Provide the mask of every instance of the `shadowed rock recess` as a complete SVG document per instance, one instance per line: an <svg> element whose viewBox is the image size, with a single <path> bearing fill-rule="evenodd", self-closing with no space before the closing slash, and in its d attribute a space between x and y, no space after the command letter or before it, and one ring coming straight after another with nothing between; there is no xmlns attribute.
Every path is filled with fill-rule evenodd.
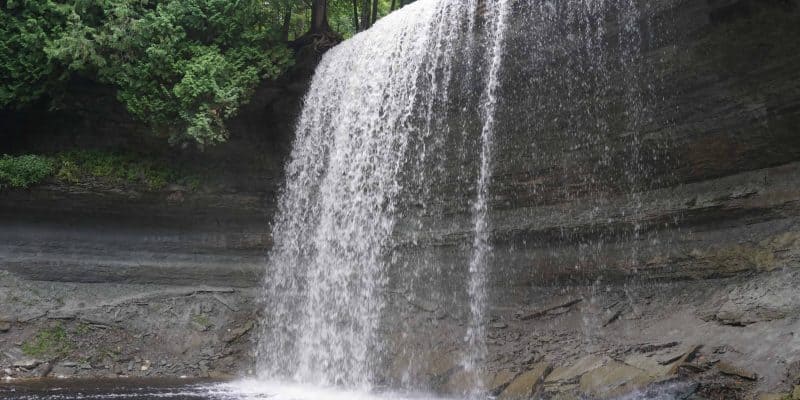
<svg viewBox="0 0 800 400"><path fill-rule="evenodd" d="M487 278L486 353L480 379L487 391L502 398L645 398L656 395L698 399L790 398L800 383L800 138L800 0L661 0L636 2L634 14L611 7L580 14L547 2L512 1L499 93L487 218L491 251ZM0 376L224 376L254 374L254 350L263 317L261 293L273 215L294 125L309 78L297 76L264 85L232 126L232 142L204 154L186 155L188 163L215 165L207 184L196 190L172 186L157 191L48 183L25 190L1 189L0 200ZM395 240L380 332L386 353L374 379L380 384L454 394L467 393L476 377L461 367L469 316L468 268L474 236L471 210L479 161L477 134L447 135L438 143L442 155L428 159L435 171L423 185L406 184L393 233ZM136 137L141 128L120 109L92 105L93 88L71 114L3 114L2 142L34 152L89 142L113 148L107 136ZM442 131L475 131L458 111L470 105L453 102L431 125ZM467 76L470 65L455 63L453 76ZM471 89L455 78L453 93ZM411 283L397 277L413 272L418 277ZM148 144L132 139L126 145L147 148Z"/></svg>

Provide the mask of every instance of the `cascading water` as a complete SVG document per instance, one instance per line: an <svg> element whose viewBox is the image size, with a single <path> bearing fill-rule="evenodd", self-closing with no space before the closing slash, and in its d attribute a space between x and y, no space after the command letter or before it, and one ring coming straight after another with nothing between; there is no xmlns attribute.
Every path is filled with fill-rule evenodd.
<svg viewBox="0 0 800 400"><path fill-rule="evenodd" d="M408 165L421 177L426 155L437 152L426 147L431 143L434 107L446 99L449 68L454 39L447 35L458 35L468 5L449 1L421 0L380 21L368 33L360 34L331 50L317 68L298 126L291 159L287 167L286 183L273 229L274 244L266 277L267 319L259 350L260 371L263 375L314 384L369 388L380 362L382 342L378 332L384 301L388 258L393 246L392 234L396 222L401 170ZM411 141L416 141L413 155L406 154Z"/></svg>
<svg viewBox="0 0 800 400"><path fill-rule="evenodd" d="M273 229L274 244L266 277L268 319L259 354L262 374L311 384L367 387L371 384L381 346L377 333L383 302L386 257L395 220L396 197L401 188L397 177L404 162L409 138L414 129L410 123L415 99L418 95L418 76L430 38L431 20L437 10L437 1L421 1L378 24L367 34L358 35L330 51L318 66L296 130L297 134L286 175L286 183Z"/></svg>
<svg viewBox="0 0 800 400"><path fill-rule="evenodd" d="M494 200L490 189L500 161L508 163L507 153L519 151L503 140L507 130L552 131L564 136L564 145L578 148L605 143L614 123L607 115L612 106L597 100L611 95L611 74L620 61L609 55L607 17L617 12L622 20L631 18L631 0L544 1L530 6L514 0L419 0L379 21L375 26L329 51L318 66L300 118L273 229L273 245L265 279L265 319L257 355L261 377L317 386L337 386L366 390L386 380L384 369L398 359L404 359L402 385L418 388L414 366L425 361L425 350L401 345L407 339L427 338L425 330L402 315L386 326L386 311L395 296L417 308L454 318L463 328L456 364L463 368L471 385L461 394L481 396L486 357L490 267L494 265L490 238ZM396 249L420 248L420 244L455 228L471 232L470 241L452 268L424 251L409 255ZM601 155L592 170L581 171L582 186L590 187L610 162ZM445 209L462 214L465 227L441 217ZM435 293L454 279L461 283L447 295ZM507 84L516 77L520 86L531 90L522 94ZM385 344L399 336L391 355ZM623 46L632 34L624 30L619 41ZM620 51L623 66L633 53ZM516 126L507 124L522 114ZM552 65L558 59L568 68ZM540 154L543 160L559 154ZM433 299L434 306L419 305ZM625 20L626 29L636 23Z"/></svg>
<svg viewBox="0 0 800 400"><path fill-rule="evenodd" d="M499 0L491 10L489 17L490 47L490 65L486 82L485 93L481 102L481 107L483 123L480 138L481 142L479 159L480 165L477 184L477 196L473 206L474 232L473 249L469 264L469 282L467 287L470 304L470 323L467 330L466 342L468 351L465 353L464 368L467 373L473 375L474 385L472 395L477 395L483 385L481 375L476 373L486 353L485 340L486 277L490 252L488 218L488 190L491 177L492 148L495 126L495 111L498 101L498 89L500 82L500 69L502 65L504 52L504 37L507 16L510 6L510 0Z"/></svg>

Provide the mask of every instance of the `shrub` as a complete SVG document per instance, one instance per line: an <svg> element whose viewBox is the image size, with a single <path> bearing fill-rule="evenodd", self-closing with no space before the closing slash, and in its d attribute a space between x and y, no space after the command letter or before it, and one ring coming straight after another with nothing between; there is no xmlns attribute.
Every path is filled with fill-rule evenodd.
<svg viewBox="0 0 800 400"><path fill-rule="evenodd" d="M142 184L151 190L159 190L178 177L177 173L165 165L149 158L129 153L116 153L93 150L77 150L61 153L57 157L59 168L57 178L62 182L74 184L89 178L96 178L112 184Z"/></svg>
<svg viewBox="0 0 800 400"><path fill-rule="evenodd" d="M4 155L0 159L0 187L8 185L15 188L27 188L33 184L39 183L54 173L54 162L49 158L43 156L33 155L12 156Z"/></svg>
<svg viewBox="0 0 800 400"><path fill-rule="evenodd" d="M62 325L58 324L50 328L41 330L31 339L23 343L22 350L27 356L38 357L57 358L66 356L72 349L72 344L67 335L66 331Z"/></svg>

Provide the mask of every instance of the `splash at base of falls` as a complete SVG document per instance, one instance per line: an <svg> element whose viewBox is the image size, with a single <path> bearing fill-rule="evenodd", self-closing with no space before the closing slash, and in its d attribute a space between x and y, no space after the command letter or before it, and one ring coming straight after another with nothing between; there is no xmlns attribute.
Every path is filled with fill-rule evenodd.
<svg viewBox="0 0 800 400"><path fill-rule="evenodd" d="M216 400L262 400L266 399L275 400L458 400L463 398L457 397L447 397L424 393L389 391L366 391L350 390L339 388L329 388L315 387L306 385L276 382L266 382L254 380L242 380L234 382L217 385L206 388L208 394ZM610 398L609 400L676 400L684 397L680 393L688 383L674 382L655 389L637 391L617 398ZM492 399L494 396L484 396L480 397L472 396L471 399Z"/></svg>
<svg viewBox="0 0 800 400"><path fill-rule="evenodd" d="M302 384L264 381L256 380L244 380L223 384L208 389L210 394L214 394L225 400L262 400L266 398L273 400L444 400L448 398L434 396L430 394L386 391L382 392L378 391L353 390L344 388L326 387L318 387Z"/></svg>

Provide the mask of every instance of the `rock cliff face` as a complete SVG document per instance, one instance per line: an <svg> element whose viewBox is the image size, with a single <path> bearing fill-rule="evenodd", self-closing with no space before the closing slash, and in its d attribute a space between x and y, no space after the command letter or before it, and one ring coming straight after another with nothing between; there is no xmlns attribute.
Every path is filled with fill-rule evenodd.
<svg viewBox="0 0 800 400"><path fill-rule="evenodd" d="M638 39L631 49L601 54L569 22L545 32L524 25L536 25L536 8L517 5L508 52L495 154L490 228L493 243L490 297L488 370L482 378L501 395L526 397L533 393L546 397L564 392L606 398L637 390L671 392L699 398L745 398L755 392L787 392L798 383L800 304L791 289L798 286L798 201L800 101L799 41L781 39L798 36L800 13L797 2L715 1L639 2ZM465 284L473 232L469 209L470 189L444 183L441 195L442 209L405 224L400 235L412 243L400 258L399 269L431 264L442 266L415 289L393 297L399 315L418 314L405 322L390 320L386 325L403 324L426 340L393 336L396 349L389 380L411 365L418 365L416 378L444 391L464 390L466 380L458 367L467 318ZM621 43L620 33L609 27L601 43ZM562 69L566 69L582 79L565 80ZM429 229L420 234L414 230L419 224ZM614 27L613 14L605 22Z"/></svg>
<svg viewBox="0 0 800 400"><path fill-rule="evenodd" d="M490 286L489 353L482 381L503 398L567 394L609 397L634 391L672 393L679 398L746 398L755 393L788 393L800 378L800 295L800 86L800 2L793 0L640 1L638 54L599 75L592 88L577 82L547 80L560 67L586 72L598 56L564 32L537 32L565 38L534 63L529 55L543 53L536 36L521 34L511 37L504 98L496 142L490 221L493 248ZM0 371L13 377L48 372L51 360L54 374L201 375L249 371L263 261L270 244L269 223L303 83L263 87L252 106L235 123L233 143L205 157L233 160L217 184L191 194L177 187L157 193L45 185L30 190L0 192L0 331ZM389 292L387 382L399 385L411 379L443 392L459 392L473 379L458 368L466 318L465 286L472 226L469 205L475 189L459 185L456 171L476 169L468 156L462 165L446 165L434 212L419 212L398 224L397 275L411 267L433 272L428 282ZM75 124L44 124L20 115L7 125L28 136L3 142L33 148L43 146L34 137L44 129L76 132ZM25 354L26 344L59 327L66 329L69 353ZM518 24L529 23L533 10L516 1ZM635 92L622 78L624 68L640 74ZM67 143L91 141L92 135L64 133ZM602 128L581 114L606 115ZM86 131L94 126L90 117L78 119ZM616 42L619 33L609 29L605 40ZM564 98L556 106L542 98ZM108 351L93 351L100 342Z"/></svg>

